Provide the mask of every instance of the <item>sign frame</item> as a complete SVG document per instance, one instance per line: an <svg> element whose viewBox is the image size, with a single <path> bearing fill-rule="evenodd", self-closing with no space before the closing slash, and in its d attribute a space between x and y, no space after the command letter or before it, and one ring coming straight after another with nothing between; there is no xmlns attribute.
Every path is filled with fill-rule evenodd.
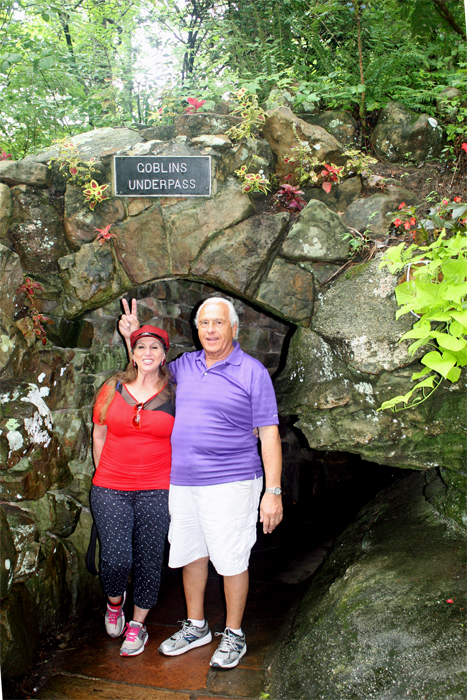
<svg viewBox="0 0 467 700"><path fill-rule="evenodd" d="M112 186L113 196L120 197L133 197L137 198L144 197L174 197L178 198L201 197L212 197L212 180L211 157L207 155L183 156L176 155L172 156L166 156L146 154L141 156L115 155L112 160ZM207 161L207 168L209 175L209 182L208 193L203 194L195 193L189 193L189 191L184 189L181 193L172 193L164 191L160 193L147 193L143 190L138 190L133 194L125 193L117 191L117 159L122 160L129 158L143 162L150 160L155 161L159 159L169 160L173 163L181 160L200 159ZM144 179L145 174L147 178L147 173L141 173ZM166 170L161 172L169 174Z"/></svg>

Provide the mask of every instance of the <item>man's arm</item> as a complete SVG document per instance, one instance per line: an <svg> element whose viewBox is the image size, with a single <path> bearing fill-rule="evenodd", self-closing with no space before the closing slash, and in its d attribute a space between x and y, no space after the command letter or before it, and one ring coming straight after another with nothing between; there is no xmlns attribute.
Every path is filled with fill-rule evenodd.
<svg viewBox="0 0 467 700"><path fill-rule="evenodd" d="M282 455L281 442L277 425L263 426L258 428L261 445L263 463L265 474L266 488L281 487ZM282 497L269 493L265 493L261 501L260 508L260 520L263 524L263 529L264 533L271 533L281 521L283 516Z"/></svg>

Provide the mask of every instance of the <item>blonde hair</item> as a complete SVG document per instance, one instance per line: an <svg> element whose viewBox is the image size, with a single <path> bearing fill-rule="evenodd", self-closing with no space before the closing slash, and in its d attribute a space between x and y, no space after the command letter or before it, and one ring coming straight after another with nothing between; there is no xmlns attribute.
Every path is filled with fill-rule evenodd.
<svg viewBox="0 0 467 700"><path fill-rule="evenodd" d="M94 404L99 424L104 425L108 410L115 396L116 388L119 382L125 384L129 384L136 380L138 373L137 367L130 361L124 371L119 371L106 380L96 393ZM173 398L175 391L175 383L170 370L166 364L160 366L159 370L159 374L162 379L167 381L167 385L161 393L161 397L168 401Z"/></svg>

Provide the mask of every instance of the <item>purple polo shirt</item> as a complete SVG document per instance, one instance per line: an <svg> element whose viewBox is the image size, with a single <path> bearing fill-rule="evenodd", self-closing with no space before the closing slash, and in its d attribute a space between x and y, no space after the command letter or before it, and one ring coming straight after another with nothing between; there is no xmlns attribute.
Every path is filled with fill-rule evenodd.
<svg viewBox="0 0 467 700"><path fill-rule="evenodd" d="M171 440L172 454L171 483L175 485L202 486L251 479L263 474L257 447L257 439L251 430L256 427L278 424L278 412L274 390L268 371L259 361L242 351L238 343L234 342L234 349L226 359L207 368L204 350L184 354L169 365L177 384L175 422Z"/></svg>

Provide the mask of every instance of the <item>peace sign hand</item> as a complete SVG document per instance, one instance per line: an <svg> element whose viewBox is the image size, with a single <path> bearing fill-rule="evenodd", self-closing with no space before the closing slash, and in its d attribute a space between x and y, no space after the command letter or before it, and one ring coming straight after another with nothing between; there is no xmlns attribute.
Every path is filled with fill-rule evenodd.
<svg viewBox="0 0 467 700"><path fill-rule="evenodd" d="M125 340L129 340L131 334L140 328L140 324L137 317L137 300L132 298L131 305L131 311L128 303L126 299L122 299L122 304L124 312L121 317L118 323L118 327L119 331Z"/></svg>

